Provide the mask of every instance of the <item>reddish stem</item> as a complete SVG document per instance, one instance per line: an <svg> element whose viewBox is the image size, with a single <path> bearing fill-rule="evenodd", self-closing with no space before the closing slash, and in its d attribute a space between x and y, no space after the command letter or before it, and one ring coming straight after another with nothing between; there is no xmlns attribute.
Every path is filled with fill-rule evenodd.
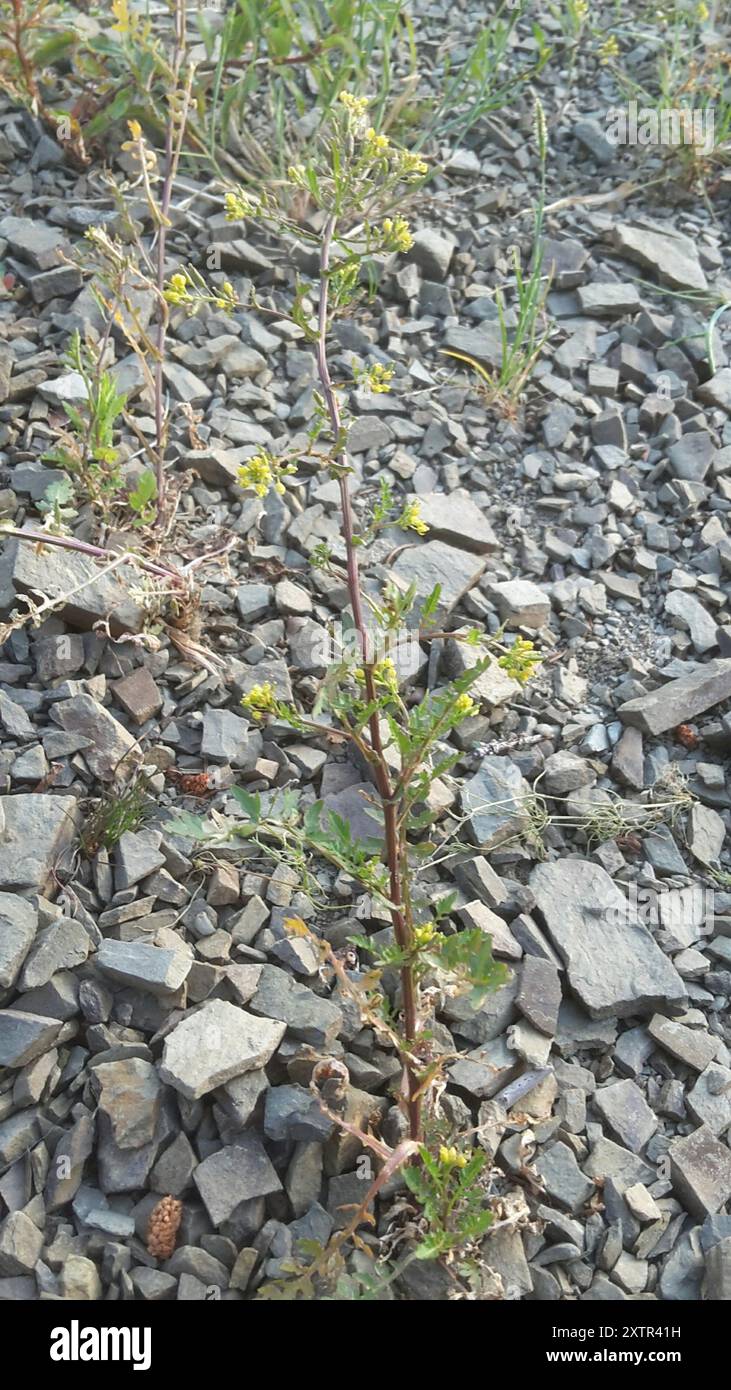
<svg viewBox="0 0 731 1390"><path fill-rule="evenodd" d="M399 827L399 802L395 800L383 748L378 714L375 710L369 721L369 730L373 752L376 756L375 776L384 816L386 854L390 883L391 912L396 942L402 951L409 952L412 946L411 929L403 908L401 835ZM354 541L353 514L347 482L347 455L341 450L336 460L342 471L339 482L342 517L342 531L346 552L348 590L363 663L367 701L372 704L376 699L372 663L362 599L357 551ZM341 428L340 410L330 377L326 346L328 315L330 256L336 219L330 215L323 230L320 253L320 293L316 352L317 370L327 407L334 439L338 438ZM415 983L412 966L404 965L400 973L402 991L405 1039L411 1050L417 1036L417 1007ZM411 1140L421 1139L421 1107L418 1078L410 1057L404 1059L408 1091L407 1102Z"/></svg>

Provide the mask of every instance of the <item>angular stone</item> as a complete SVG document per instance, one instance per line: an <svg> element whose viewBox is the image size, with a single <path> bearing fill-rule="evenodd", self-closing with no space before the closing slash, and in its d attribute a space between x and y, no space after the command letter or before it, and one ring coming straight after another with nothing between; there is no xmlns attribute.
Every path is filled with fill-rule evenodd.
<svg viewBox="0 0 731 1390"><path fill-rule="evenodd" d="M109 620L110 630L115 637L127 632L137 633L142 630L144 615L142 608L129 596L139 588L139 573L130 565L122 565L103 575L99 563L90 557L75 551L45 546L40 554L36 545L12 537L5 542L0 560L0 614L5 615L15 606L18 593L42 593L53 600L69 595L56 613L71 625L87 630L100 620Z"/></svg>
<svg viewBox="0 0 731 1390"><path fill-rule="evenodd" d="M563 1142L557 1142L546 1147L538 1154L533 1165L543 1181L547 1195L568 1211L575 1213L589 1200L594 1191L594 1185L581 1171L571 1148Z"/></svg>
<svg viewBox="0 0 731 1390"><path fill-rule="evenodd" d="M610 1179L619 1192L623 1193L628 1187L641 1183L648 1186L655 1181L657 1176L656 1170L641 1158L633 1154L627 1149L609 1139L603 1138L595 1143L588 1157L583 1163L583 1170L592 1178L598 1180Z"/></svg>
<svg viewBox="0 0 731 1390"><path fill-rule="evenodd" d="M675 619L675 623L681 630L689 630L694 647L698 652L703 653L717 646L716 621L694 595L680 590L671 592L665 599L665 611L670 617Z"/></svg>
<svg viewBox="0 0 731 1390"><path fill-rule="evenodd" d="M500 667L485 643L469 644L448 638L445 645L445 667L450 679L454 679L471 670L487 657L490 663L482 673L474 679L469 689L469 694L475 701L491 710L505 704L521 692L521 684Z"/></svg>
<svg viewBox="0 0 731 1390"><path fill-rule="evenodd" d="M555 1034L558 1022L558 1014L562 997L559 973L552 963L534 955L527 955L521 970L519 987L516 1002L519 1009L536 1029L552 1038Z"/></svg>
<svg viewBox="0 0 731 1390"><path fill-rule="evenodd" d="M648 1034L668 1052L688 1066L700 1072L706 1070L719 1048L719 1038L703 1030L688 1027L658 1014L653 1017L648 1026Z"/></svg>
<svg viewBox="0 0 731 1390"><path fill-rule="evenodd" d="M722 1136L731 1126L731 1071L728 1067L711 1062L701 1074L686 1097L687 1110L699 1124L704 1126L717 1137Z"/></svg>
<svg viewBox="0 0 731 1390"><path fill-rule="evenodd" d="M577 297L583 313L595 317L604 317L617 318L625 314L632 314L638 312L642 306L637 286L631 283L607 282L592 282L577 288Z"/></svg>
<svg viewBox="0 0 731 1390"><path fill-rule="evenodd" d="M102 941L94 961L103 973L119 983L141 989L156 995L169 994L178 990L187 977L193 963L193 957L182 950L173 950L159 947L143 941L119 941L109 938Z"/></svg>
<svg viewBox="0 0 731 1390"><path fill-rule="evenodd" d="M24 991L46 985L56 973L82 963L87 959L91 946L91 941L88 933L80 922L64 917L52 923L37 934L31 950L25 962L19 981L19 988Z"/></svg>
<svg viewBox="0 0 731 1390"><path fill-rule="evenodd" d="M684 983L622 893L602 867L583 860L565 859L556 862L540 864L534 869L529 883L552 939L564 961L570 985L591 1017L596 1019L650 1012L661 1004L682 1003L687 998Z"/></svg>
<svg viewBox="0 0 731 1390"><path fill-rule="evenodd" d="M340 1008L330 1000L314 994L311 989L296 982L289 974L275 966L263 965L256 992L248 1004L252 1012L268 1020L277 1019L299 1040L320 1048L329 1046L335 1039L343 1026L343 1014Z"/></svg>
<svg viewBox="0 0 731 1390"><path fill-rule="evenodd" d="M413 242L408 257L418 265L427 279L441 283L446 277L456 244L453 238L444 236L432 229L423 229L414 233Z"/></svg>
<svg viewBox="0 0 731 1390"><path fill-rule="evenodd" d="M467 1092L471 1096L478 1100L489 1100L518 1076L523 1069L522 1059L509 1049L505 1038L500 1037L486 1043L463 1056L449 1068L449 1075L452 1085Z"/></svg>
<svg viewBox="0 0 731 1390"><path fill-rule="evenodd" d="M431 540L419 545L409 546L400 553L391 567L391 575L403 590L415 583L417 600L425 600L438 585L440 593L432 618L437 623L450 614L463 595L477 583L485 568L486 560L438 540ZM415 626L421 616L418 602L409 617L409 626Z"/></svg>
<svg viewBox="0 0 731 1390"><path fill-rule="evenodd" d="M461 796L463 810L469 814L469 823L472 839L484 852L516 837L527 824L527 814L522 805L531 791L516 764L509 757L487 756L483 760L477 773L463 785Z"/></svg>
<svg viewBox="0 0 731 1390"><path fill-rule="evenodd" d="M166 1038L160 1072L161 1077L189 1100L194 1100L246 1072L265 1066L281 1041L286 1027L283 1021L256 1017L225 1001L216 1000L208 1003L182 1020Z"/></svg>
<svg viewBox="0 0 731 1390"><path fill-rule="evenodd" d="M418 494L417 499L422 520L428 525L430 537L434 540L441 540L460 549L482 554L497 549L498 541L492 528L482 509L465 493L430 493Z"/></svg>
<svg viewBox="0 0 731 1390"><path fill-rule="evenodd" d="M0 990L5 990L13 986L35 938L38 921L38 912L28 901L4 892L0 892Z"/></svg>
<svg viewBox="0 0 731 1390"><path fill-rule="evenodd" d="M202 1161L194 1171L193 1179L214 1225L219 1226L228 1220L242 1203L280 1191L281 1183L259 1139L253 1135L242 1135L235 1145L225 1146Z"/></svg>
<svg viewBox="0 0 731 1390"><path fill-rule="evenodd" d="M150 1175L149 1184L151 1190L158 1193L179 1196L190 1187L194 1170L198 1163L198 1159L185 1133L180 1133L169 1147L165 1149L155 1164Z"/></svg>
<svg viewBox="0 0 731 1390"><path fill-rule="evenodd" d="M500 617L508 628L526 627L535 630L542 628L550 618L551 606L549 597L535 584L529 581L518 579L491 585L488 595L496 601Z"/></svg>
<svg viewBox="0 0 731 1390"><path fill-rule="evenodd" d="M513 936L507 924L480 901L476 900L457 909L457 915L467 929L477 928L490 937L493 953L496 957L511 960L519 960L523 954L522 948Z"/></svg>
<svg viewBox="0 0 731 1390"><path fill-rule="evenodd" d="M697 395L700 400L719 407L731 413L731 367L723 367L711 378L697 387Z"/></svg>
<svg viewBox="0 0 731 1390"><path fill-rule="evenodd" d="M56 886L54 872L77 836L81 815L76 799L41 793L23 793L0 797L0 887L39 892L45 896L52 894Z"/></svg>
<svg viewBox="0 0 731 1390"><path fill-rule="evenodd" d="M43 1245L43 1234L24 1212L16 1211L10 1213L0 1225L0 1276L4 1277L31 1274L40 1257Z"/></svg>
<svg viewBox="0 0 731 1390"><path fill-rule="evenodd" d="M620 706L617 712L624 723L640 728L646 733L657 735L688 721L731 696L731 658L719 658L644 695L631 699Z"/></svg>
<svg viewBox="0 0 731 1390"><path fill-rule="evenodd" d="M482 1044L497 1038L517 1018L516 999L518 984L514 975L507 983L488 995L479 1009L475 1009L466 993L444 1000L443 1014L450 1022L454 1033L476 1044Z"/></svg>
<svg viewBox="0 0 731 1390"><path fill-rule="evenodd" d="M94 1090L98 1097L100 1111L109 1121L115 1143L122 1149L137 1149L153 1141L158 1120L162 1088L155 1066L140 1058L129 1058L96 1066L92 1072Z"/></svg>
<svg viewBox="0 0 731 1390"><path fill-rule="evenodd" d="M676 1194L691 1213L701 1219L719 1210L731 1196L731 1151L728 1146L717 1139L704 1125L684 1138L675 1139L671 1142L668 1151L671 1169L671 1180Z"/></svg>
<svg viewBox="0 0 731 1390"><path fill-rule="evenodd" d="M691 807L688 822L688 846L695 859L706 867L717 864L725 841L726 831L723 819L717 812L699 802L695 802Z"/></svg>
<svg viewBox="0 0 731 1390"><path fill-rule="evenodd" d="M612 233L614 244L624 256L657 275L661 282L675 289L707 290L707 280L699 261L696 243L687 236L671 228L641 218L636 224L622 223L615 224Z"/></svg>
<svg viewBox="0 0 731 1390"><path fill-rule="evenodd" d="M452 327L447 329L443 342L445 349L474 358L492 368L500 367L502 360L502 341L499 323L486 321L477 328Z"/></svg>
<svg viewBox="0 0 731 1390"><path fill-rule="evenodd" d="M622 1080L596 1090L593 1102L619 1142L633 1153L640 1153L658 1126L657 1117L648 1105L639 1087L632 1080Z"/></svg>
<svg viewBox="0 0 731 1390"><path fill-rule="evenodd" d="M55 1150L54 1157L49 1169L44 1196L48 1212L56 1211L72 1200L81 1185L85 1163L93 1149L95 1130L95 1117L89 1113L80 1115L73 1127L62 1136Z"/></svg>
<svg viewBox="0 0 731 1390"><path fill-rule="evenodd" d="M124 831L115 848L115 888L117 892L126 890L133 887L165 864L165 857L160 848L162 836L160 831L144 829L135 832L131 831Z"/></svg>
<svg viewBox="0 0 731 1390"><path fill-rule="evenodd" d="M142 725L161 709L163 702L163 697L147 667L142 666L137 668L128 675L114 682L112 687L117 700L138 725Z"/></svg>
<svg viewBox="0 0 731 1390"><path fill-rule="evenodd" d="M52 707L52 717L66 732L76 733L90 741L84 752L84 757L92 773L102 781L112 781L116 777L123 779L142 761L142 755L133 736L100 704L88 694L78 694L68 700L62 701Z"/></svg>
<svg viewBox="0 0 731 1390"><path fill-rule="evenodd" d="M22 1067L52 1047L63 1025L61 1021L17 1010L0 1010L0 1066L15 1068Z"/></svg>

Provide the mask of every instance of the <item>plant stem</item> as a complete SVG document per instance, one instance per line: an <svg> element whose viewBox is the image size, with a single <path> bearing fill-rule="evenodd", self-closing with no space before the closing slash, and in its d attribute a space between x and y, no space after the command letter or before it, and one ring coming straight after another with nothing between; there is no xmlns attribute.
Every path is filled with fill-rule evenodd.
<svg viewBox="0 0 731 1390"><path fill-rule="evenodd" d="M160 205L156 262L156 274L158 297L158 322L154 384L155 429L156 444L155 467L157 491L157 506L156 525L161 528L165 519L166 484L164 458L166 426L163 392L163 373L169 310L164 294L165 276L166 235L169 224L169 213L175 176L184 138L193 74L191 68L178 115L179 127L176 139L176 100L180 95L180 73L186 50L186 17L185 0L174 0L174 14L175 36L172 72L171 107L165 138L165 170Z"/></svg>
<svg viewBox="0 0 731 1390"><path fill-rule="evenodd" d="M386 858L390 881L391 913L396 941L401 951L410 952L412 945L411 923L403 903L402 878L406 870L407 846L402 822L400 796L395 799L382 742L378 713L374 711L369 720L369 732L375 760L374 765L377 789L381 800L384 817ZM363 608L357 552L354 542L353 515L348 487L347 456L342 449L336 458L341 471L339 481L343 536L346 552L348 592L362 656L367 702L375 704L376 696L368 632ZM331 214L324 225L320 250L320 291L316 353L317 369L329 416L333 437L337 441L341 430L340 410L331 380L327 358L327 340L330 258L336 218ZM415 979L412 966L405 964L400 973L403 1005L404 1035L410 1051L417 1039L418 1019ZM410 1139L421 1140L421 1106L418 1077L410 1057L404 1057Z"/></svg>

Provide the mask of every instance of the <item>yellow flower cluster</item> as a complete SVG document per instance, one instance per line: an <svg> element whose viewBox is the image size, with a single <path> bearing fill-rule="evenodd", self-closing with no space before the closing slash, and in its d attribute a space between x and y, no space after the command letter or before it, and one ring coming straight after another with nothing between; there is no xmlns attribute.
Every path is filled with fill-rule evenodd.
<svg viewBox="0 0 731 1390"><path fill-rule="evenodd" d="M254 686L241 698L241 705L246 709L256 718L262 718L269 713L277 713L277 702L272 682L265 682Z"/></svg>
<svg viewBox="0 0 731 1390"><path fill-rule="evenodd" d="M442 1145L439 1150L439 1161L442 1166L446 1168L464 1168L469 1161L468 1155L460 1152L455 1146L446 1146Z"/></svg>
<svg viewBox="0 0 731 1390"><path fill-rule="evenodd" d="M190 292L187 274L183 271L179 271L172 275L165 288L164 293L164 297L167 303L175 306L183 304L189 301L190 297Z"/></svg>
<svg viewBox="0 0 731 1390"><path fill-rule="evenodd" d="M498 665L521 684L525 684L531 678L540 662L540 658L532 641L518 637L513 644L508 652L498 660Z"/></svg>
<svg viewBox="0 0 731 1390"><path fill-rule="evenodd" d="M394 151L394 166L400 177L406 179L418 178L428 173L428 164L417 154L404 150Z"/></svg>
<svg viewBox="0 0 731 1390"><path fill-rule="evenodd" d="M398 694L398 675L393 661L389 656L373 665L371 674L376 687L380 687L389 691L394 694ZM361 684L365 684L365 672L363 668L357 668L354 672L355 677Z"/></svg>
<svg viewBox="0 0 731 1390"><path fill-rule="evenodd" d="M394 368L386 367L380 363L376 363L361 371L354 373L357 384L374 394L388 393L390 387L390 383L394 375Z"/></svg>
<svg viewBox="0 0 731 1390"><path fill-rule="evenodd" d="M258 210L257 205L241 190L232 190L225 195L225 221L238 221L255 215Z"/></svg>
<svg viewBox="0 0 731 1390"><path fill-rule="evenodd" d="M384 219L382 226L382 232L386 249L395 251L408 252L414 244L407 220L402 217L398 216L394 219L388 218Z"/></svg>
<svg viewBox="0 0 731 1390"><path fill-rule="evenodd" d="M438 934L436 926L432 921L425 924L414 927L412 935L413 944L416 949L422 949L428 946Z"/></svg>
<svg viewBox="0 0 731 1390"><path fill-rule="evenodd" d="M479 706L472 698L469 694L464 693L457 696L454 705L454 712L460 719L470 717L476 715L479 711Z"/></svg>
<svg viewBox="0 0 731 1390"><path fill-rule="evenodd" d="M388 151L390 144L388 137L385 135L377 132L374 127L369 127L365 133L366 154L373 156L381 155Z"/></svg>
<svg viewBox="0 0 731 1390"><path fill-rule="evenodd" d="M238 305L238 301L233 287L230 282L226 281L221 285L219 295L214 300L215 307L222 310L234 310Z"/></svg>
<svg viewBox="0 0 731 1390"><path fill-rule="evenodd" d="M615 35L610 35L601 45L599 49L599 56L602 63L606 64L619 55L620 50L618 41Z"/></svg>
<svg viewBox="0 0 731 1390"><path fill-rule="evenodd" d="M420 505L417 499L410 502L405 503L403 510L396 524L403 529L412 530L421 535L428 533L429 527L426 522L422 519L420 512Z"/></svg>
<svg viewBox="0 0 731 1390"><path fill-rule="evenodd" d="M238 469L237 477L240 485L245 488L252 488L260 498L264 498L272 487L280 495L285 492L285 486L282 480L282 476L293 475L296 471L296 465L292 463L282 463L266 452L262 451L251 458Z"/></svg>
<svg viewBox="0 0 731 1390"><path fill-rule="evenodd" d="M368 109L368 99L364 97L358 97L344 90L339 93L339 100L346 109L355 116L362 117Z"/></svg>

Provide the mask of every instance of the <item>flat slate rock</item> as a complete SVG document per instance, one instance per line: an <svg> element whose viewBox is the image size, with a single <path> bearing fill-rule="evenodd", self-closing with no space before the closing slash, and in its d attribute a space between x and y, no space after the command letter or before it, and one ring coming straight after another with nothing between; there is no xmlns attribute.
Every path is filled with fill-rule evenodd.
<svg viewBox="0 0 731 1390"><path fill-rule="evenodd" d="M234 1145L227 1145L203 1160L194 1171L193 1179L214 1225L219 1226L230 1218L241 1203L280 1191L281 1183L263 1146L256 1136L243 1134Z"/></svg>
<svg viewBox="0 0 731 1390"><path fill-rule="evenodd" d="M551 937L565 963L570 986L592 1018L599 1019L652 1012L664 1004L684 1003L686 996L684 982L607 873L599 866L583 860L567 859L560 862L538 864L531 875L530 885Z"/></svg>
<svg viewBox="0 0 731 1390"><path fill-rule="evenodd" d="M499 543L490 523L481 509L468 494L432 492L418 495L417 499L422 520L429 526L429 534L433 540L440 540L464 550L472 551L479 554L496 550Z"/></svg>
<svg viewBox="0 0 731 1390"><path fill-rule="evenodd" d="M122 565L104 574L95 559L75 551L46 547L39 554L36 545L11 537L5 543L0 561L0 614L6 614L15 606L18 593L41 592L51 599L59 599L68 594L58 614L74 627L89 629L99 620L108 619L111 633L115 636L128 632L139 633L146 619L143 610L130 596L140 585L139 573L130 565Z"/></svg>
<svg viewBox="0 0 731 1390"><path fill-rule="evenodd" d="M0 892L0 990L8 989L15 983L24 961L34 941L38 923L38 914L36 908L26 900L4 892Z"/></svg>
<svg viewBox="0 0 731 1390"><path fill-rule="evenodd" d="M731 1196L731 1150L706 1127L702 1126L690 1135L672 1141L668 1149L671 1170L670 1175L675 1192L686 1208L701 1219L720 1210Z"/></svg>
<svg viewBox="0 0 731 1390"><path fill-rule="evenodd" d="M124 942L110 938L102 941L94 961L103 973L119 983L160 995L169 994L179 989L188 975L193 964L193 957L185 952L158 947L150 943L141 941Z"/></svg>
<svg viewBox="0 0 731 1390"><path fill-rule="evenodd" d="M0 825L4 826L0 839L0 888L53 895L55 887L54 870L77 837L80 818L78 803L74 797L35 793L23 793L0 797Z"/></svg>
<svg viewBox="0 0 731 1390"><path fill-rule="evenodd" d="M243 1073L265 1066L285 1035L285 1023L268 1018L255 1017L236 1006L225 1001L215 1000L183 1019L166 1038L160 1072L161 1077L189 1100L195 1100Z"/></svg>
<svg viewBox="0 0 731 1390"><path fill-rule="evenodd" d="M417 600L425 600L438 584L441 592L432 618L437 622L449 615L461 597L477 583L486 566L486 559L437 539L427 541L421 545L409 546L400 553L391 567L391 574L403 589L415 583ZM414 626L419 622L420 610L418 603L409 616L409 625Z"/></svg>
<svg viewBox="0 0 731 1390"><path fill-rule="evenodd" d="M718 658L697 669L668 682L652 692L632 699L619 706L617 713L624 723L637 727L649 734L658 735L696 718L701 713L731 696L731 658Z"/></svg>

